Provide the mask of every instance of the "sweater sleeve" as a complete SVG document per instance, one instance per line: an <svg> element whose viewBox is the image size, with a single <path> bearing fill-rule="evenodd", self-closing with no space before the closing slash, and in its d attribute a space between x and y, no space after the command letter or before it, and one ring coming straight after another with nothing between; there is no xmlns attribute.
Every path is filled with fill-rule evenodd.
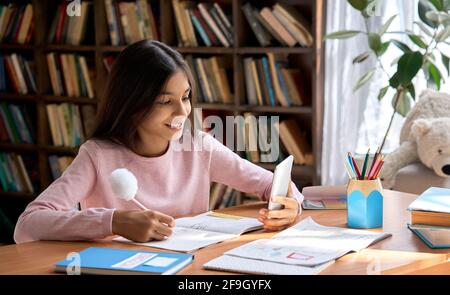
<svg viewBox="0 0 450 295"><path fill-rule="evenodd" d="M60 178L55 181L32 202L27 207L19 218L15 228L14 237L16 243L20 243L37 240L86 240L103 238L112 234L111 224L114 209L98 208L90 208L79 211L76 205L93 191L97 179L96 156L91 156L85 143L80 149L76 157Z"/></svg>
<svg viewBox="0 0 450 295"><path fill-rule="evenodd" d="M269 201L272 185L273 173L242 158L211 136L209 135L205 135L205 142L207 147L211 150L210 163L210 173L211 181L214 182L222 183L242 192L256 194L262 201ZM293 196L299 203L299 208L304 199L302 194L300 193L295 184L291 181Z"/></svg>

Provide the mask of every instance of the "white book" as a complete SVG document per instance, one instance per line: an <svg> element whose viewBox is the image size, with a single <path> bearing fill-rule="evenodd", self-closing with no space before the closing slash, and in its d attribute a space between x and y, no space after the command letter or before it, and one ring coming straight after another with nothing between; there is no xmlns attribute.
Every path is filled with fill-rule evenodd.
<svg viewBox="0 0 450 295"><path fill-rule="evenodd" d="M277 234L270 239L260 239L246 244L226 252L224 254L245 258L302 266L317 266L334 260L348 253L353 251L357 252L381 240L390 236L392 234L381 232L381 233L362 230L334 227L328 227L317 224L310 216L295 225Z"/></svg>
<svg viewBox="0 0 450 295"><path fill-rule="evenodd" d="M217 243L237 237L246 232L260 229L263 225L257 219L217 213L211 211L196 216L176 219L176 225L173 229L172 235L164 240L160 241L154 241L143 243L134 242L122 237L114 238L115 241L135 244L152 247L183 252L191 252L209 245Z"/></svg>
<svg viewBox="0 0 450 295"><path fill-rule="evenodd" d="M250 274L273 275L314 275L319 273L330 265L334 263L334 261L332 261L319 265L313 267L292 265L266 261L245 258L228 255L223 255L210 261L203 265L204 268L214 270L236 272Z"/></svg>

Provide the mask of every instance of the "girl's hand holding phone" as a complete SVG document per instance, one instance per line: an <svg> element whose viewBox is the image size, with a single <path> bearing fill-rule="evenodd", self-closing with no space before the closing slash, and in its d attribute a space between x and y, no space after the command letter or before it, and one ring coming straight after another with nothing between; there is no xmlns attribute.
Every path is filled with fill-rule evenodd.
<svg viewBox="0 0 450 295"><path fill-rule="evenodd" d="M271 201L282 205L282 208L278 210L269 210L264 208L259 211L259 215L258 220L264 224L264 229L268 231L280 231L285 229L291 225L295 222L297 217L300 213L300 209L298 201L293 197L292 188L290 183L288 190L287 196L277 196Z"/></svg>

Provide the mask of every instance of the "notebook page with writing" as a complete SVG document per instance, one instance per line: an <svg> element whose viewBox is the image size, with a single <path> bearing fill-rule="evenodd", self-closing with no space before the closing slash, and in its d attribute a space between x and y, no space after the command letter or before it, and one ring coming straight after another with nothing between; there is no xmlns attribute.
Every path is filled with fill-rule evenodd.
<svg viewBox="0 0 450 295"><path fill-rule="evenodd" d="M312 267L283 264L274 262L251 259L227 255L223 255L206 263L203 267L207 269L223 271L237 272L251 274L274 275L314 275L319 273L334 262L333 261L320 265Z"/></svg>
<svg viewBox="0 0 450 295"><path fill-rule="evenodd" d="M388 233L380 233L368 231L334 227L328 227L320 225L313 221L310 216L292 227L277 234L270 239L262 239L251 242L226 252L225 254L241 257L295 265L313 266L334 260L352 251L359 251L380 240L391 235Z"/></svg>
<svg viewBox="0 0 450 295"><path fill-rule="evenodd" d="M153 241L142 243L134 242L122 237L115 238L114 241L129 243L151 247L183 252L191 252L204 247L230 239L234 238L245 232L261 228L262 224L256 219L223 214L209 212L192 217L182 218L176 219L176 225L171 236L161 241Z"/></svg>

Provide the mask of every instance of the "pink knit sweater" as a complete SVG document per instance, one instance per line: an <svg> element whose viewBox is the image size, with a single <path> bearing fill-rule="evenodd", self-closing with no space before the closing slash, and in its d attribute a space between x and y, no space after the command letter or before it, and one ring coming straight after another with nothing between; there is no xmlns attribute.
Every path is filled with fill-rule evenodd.
<svg viewBox="0 0 450 295"><path fill-rule="evenodd" d="M100 239L112 235L112 217L115 209L139 209L134 203L117 198L112 191L108 180L111 172L118 168L128 168L138 179L138 190L136 199L149 209L156 210L174 217L200 213L208 210L210 183L215 182L226 184L239 191L256 194L263 200L269 200L273 173L241 158L210 135L202 134L203 144L201 150L180 151L178 142L171 142L167 151L159 157L144 157L136 154L127 148L110 142L95 139L89 140L80 147L78 154L66 171L32 202L28 206L23 214L19 217L14 234L15 241L19 243L36 240L83 240ZM300 192L294 187L294 196L300 203L304 200ZM77 209L77 203L81 203L81 211Z"/></svg>

